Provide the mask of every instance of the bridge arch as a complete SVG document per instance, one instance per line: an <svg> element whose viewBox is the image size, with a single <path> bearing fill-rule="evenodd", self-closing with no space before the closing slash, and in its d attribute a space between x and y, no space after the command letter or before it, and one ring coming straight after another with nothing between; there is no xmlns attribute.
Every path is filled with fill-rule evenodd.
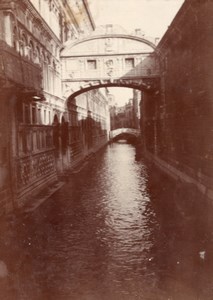
<svg viewBox="0 0 213 300"><path fill-rule="evenodd" d="M159 78L151 78L147 80L141 79L136 81L132 80L113 80L115 81L110 80L100 81L101 82L85 83L86 84L80 86L79 90L75 91L70 90L68 94L67 93L68 97L66 97L67 101L69 101L82 94L91 90L99 89L100 88L117 87L134 89L150 93L159 93L160 86L160 82Z"/></svg>
<svg viewBox="0 0 213 300"><path fill-rule="evenodd" d="M146 126L147 122L144 117L140 125L145 136L148 131L153 133L149 144L149 148L155 148L156 138L156 122L153 118L153 112L156 111L155 107L159 101L161 80L160 77L160 61L154 41L147 39L143 36L130 35L126 33L107 32L101 33L98 31L85 38L72 42L67 42L61 52L62 72L62 91L65 102L68 115L68 128L70 132L69 139L71 141L70 148L70 157L75 156L78 148L84 150L89 153L98 146L105 143L108 139L110 130L109 123L109 116L104 116L100 113L92 108L94 102L94 107L98 107L96 100L99 104L98 96L107 107L106 101L99 94L98 88L116 87L129 88L144 92L141 109L148 119L151 118ZM103 142L96 142L99 138ZM121 133L126 135L128 133Z"/></svg>
<svg viewBox="0 0 213 300"><path fill-rule="evenodd" d="M67 52L71 50L71 49L80 44L88 42L93 40L106 38L106 35L101 34L99 35L94 35L72 42L74 41L69 41L65 43L63 48L62 49L62 56L66 56ZM145 38L138 36L131 35L127 34L118 34L114 33L114 34L107 35L108 38L119 38L133 40L138 41L142 43L146 44L155 50L156 48L156 44L155 46L154 41L151 41Z"/></svg>
<svg viewBox="0 0 213 300"><path fill-rule="evenodd" d="M125 140L130 143L135 144L137 143L140 137L140 129L126 128L116 128L118 129L111 130L109 134L110 143L111 142L115 142L121 140Z"/></svg>
<svg viewBox="0 0 213 300"><path fill-rule="evenodd" d="M135 137L139 137L140 135L140 131L139 129L129 128L116 128L118 129L111 130L110 133L110 138L112 139L122 134L125 134L130 135Z"/></svg>
<svg viewBox="0 0 213 300"><path fill-rule="evenodd" d="M108 32L104 29L104 33L99 29L89 36L73 42L67 42L61 52L61 56L63 75L62 81L63 89L63 96L66 100L71 94L73 98L80 94L90 90L102 87L108 87L112 86L121 87L127 87L147 91L155 90L159 88L160 68L159 58L155 50L156 46L153 41L142 36L131 35L125 32L121 32L120 27L117 33L116 28Z"/></svg>

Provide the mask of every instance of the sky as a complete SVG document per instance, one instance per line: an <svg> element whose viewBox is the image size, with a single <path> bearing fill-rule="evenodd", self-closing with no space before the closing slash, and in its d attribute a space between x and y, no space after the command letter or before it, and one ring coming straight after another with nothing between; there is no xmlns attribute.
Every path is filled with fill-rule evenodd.
<svg viewBox="0 0 213 300"><path fill-rule="evenodd" d="M133 32L135 28L140 28L144 32L145 36L156 37L162 38L168 27L177 13L184 1L185 0L88 0L89 5L96 27L107 24L116 24L121 26L129 32ZM116 98L117 105L122 105L129 100L128 99L132 97L132 93L131 89L123 88L110 88L110 92L114 94Z"/></svg>

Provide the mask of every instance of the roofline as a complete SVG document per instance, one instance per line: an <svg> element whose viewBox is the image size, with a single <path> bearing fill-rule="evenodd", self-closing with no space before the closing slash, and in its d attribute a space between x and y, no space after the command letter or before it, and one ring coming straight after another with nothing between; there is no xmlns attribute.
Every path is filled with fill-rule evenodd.
<svg viewBox="0 0 213 300"><path fill-rule="evenodd" d="M86 10L89 18L90 20L90 22L92 26L93 30L95 30L96 26L93 18L89 7L88 2L87 0L83 0L83 3Z"/></svg>
<svg viewBox="0 0 213 300"><path fill-rule="evenodd" d="M62 52L67 48L71 48L70 49L77 45L88 41L104 38L124 38L141 42L146 44L155 50L156 49L156 45L148 40L147 39L136 36L134 36L127 34L110 34L106 35L96 35L87 37L80 40L78 40L66 45L65 43L63 50L62 48ZM66 57L66 55L62 56L64 55L62 54L61 57Z"/></svg>
<svg viewBox="0 0 213 300"><path fill-rule="evenodd" d="M176 14L172 21L168 27L167 31L165 32L163 36L159 42L157 46L157 50L163 46L163 44L165 44L170 34L172 28L176 27L174 26L179 22L179 18L183 15L181 14L187 10L188 9L186 9L189 4L189 1L187 0L185 0Z"/></svg>

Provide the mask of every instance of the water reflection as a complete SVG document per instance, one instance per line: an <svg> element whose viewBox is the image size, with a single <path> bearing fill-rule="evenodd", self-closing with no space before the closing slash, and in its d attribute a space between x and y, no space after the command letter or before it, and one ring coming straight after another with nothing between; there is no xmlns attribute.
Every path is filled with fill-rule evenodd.
<svg viewBox="0 0 213 300"><path fill-rule="evenodd" d="M174 204L174 184L160 174L148 168L141 162L135 161L135 148L129 144L117 143L112 145L95 157L81 173L73 175L65 186L34 212L13 221L2 236L1 241L0 257L9 273L8 277L0 279L0 291L1 299L16 300L45 300L49 299L66 300L109 300L166 299L179 300L202 299L209 300L213 298L212 284L211 243L200 213L193 211L193 218L180 218L180 214ZM205 263L208 256L208 264Z"/></svg>

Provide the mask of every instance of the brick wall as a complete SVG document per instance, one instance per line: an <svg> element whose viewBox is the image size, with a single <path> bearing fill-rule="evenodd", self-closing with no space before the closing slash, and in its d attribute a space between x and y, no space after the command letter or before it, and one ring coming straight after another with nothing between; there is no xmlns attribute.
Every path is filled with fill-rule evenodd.
<svg viewBox="0 0 213 300"><path fill-rule="evenodd" d="M205 0L200 1L196 0L189 0L185 2L156 49L160 59L161 65L161 95L153 94L146 94L142 107L145 115L144 126L146 146L147 150L169 164L186 174L193 177L202 182L207 186L212 185L213 165L213 66L212 52L213 46L213 2Z"/></svg>

